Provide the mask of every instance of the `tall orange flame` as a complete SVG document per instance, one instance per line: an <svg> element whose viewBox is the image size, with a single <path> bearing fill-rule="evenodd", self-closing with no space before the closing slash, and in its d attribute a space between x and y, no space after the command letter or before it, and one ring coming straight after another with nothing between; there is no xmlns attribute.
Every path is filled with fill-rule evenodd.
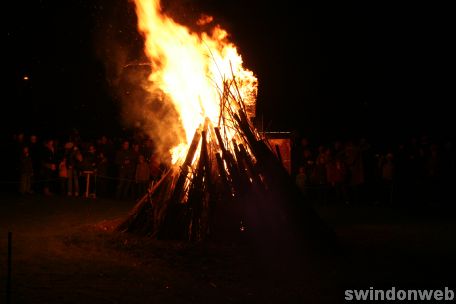
<svg viewBox="0 0 456 304"><path fill-rule="evenodd" d="M180 145L172 150L173 163L181 159L188 149L188 145L195 131L206 117L215 125L219 124L221 92L225 81L235 76L240 96L248 108L254 108L257 91L257 79L251 71L244 68L242 58L238 53L236 48L228 39L228 33L219 26L215 26L210 33L195 33L188 28L175 22L169 17L162 13L159 0L135 0L138 23L138 28L145 38L145 51L152 64L152 72L149 79L151 83L151 90L160 89L171 98L180 117L181 123L186 134ZM205 16L205 23L212 21L211 17ZM229 138L234 134L224 134Z"/></svg>

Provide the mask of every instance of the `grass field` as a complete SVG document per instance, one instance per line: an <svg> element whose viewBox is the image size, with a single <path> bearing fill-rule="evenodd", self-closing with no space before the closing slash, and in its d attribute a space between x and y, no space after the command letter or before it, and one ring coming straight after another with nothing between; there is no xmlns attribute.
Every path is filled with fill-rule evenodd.
<svg viewBox="0 0 456 304"><path fill-rule="evenodd" d="M148 238L113 232L113 225L128 213L135 202L98 199L88 200L55 196L48 198L37 195L24 197L0 193L0 303L5 298L7 231L13 231L13 269L12 292L13 303L277 303L343 303L345 289L365 288L432 288L455 287L456 228L454 208L438 206L412 206L397 208L382 206L357 206L335 205L315 206L320 215L336 232L341 249L337 253L304 257L297 263L282 267L288 263L258 258L258 253L251 252L251 247L231 242L209 242L202 244L191 244L173 241L155 241Z"/></svg>

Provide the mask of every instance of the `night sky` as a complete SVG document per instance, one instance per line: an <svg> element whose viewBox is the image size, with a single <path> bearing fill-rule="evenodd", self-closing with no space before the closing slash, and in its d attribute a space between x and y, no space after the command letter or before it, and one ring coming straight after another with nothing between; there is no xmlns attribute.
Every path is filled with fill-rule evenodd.
<svg viewBox="0 0 456 304"><path fill-rule="evenodd" d="M305 136L327 138L342 136L395 137L418 135L422 133L451 135L454 115L449 111L456 97L452 88L454 70L453 23L449 7L441 7L436 4L417 5L379 4L316 4L276 3L265 1L178 0L167 3L166 8L180 20L187 21L204 12L215 16L216 20L232 34L232 39L238 46L247 66L257 74L260 82L260 90L257 111L266 129L274 131L298 130ZM1 116L1 128L8 134L19 130L59 135L75 127L88 136L119 133L122 127L119 111L119 92L112 75L116 70L114 62L141 62L143 58L141 39L136 30L136 22L132 4L125 0L65 1L10 1L4 4L2 20L4 89Z"/></svg>

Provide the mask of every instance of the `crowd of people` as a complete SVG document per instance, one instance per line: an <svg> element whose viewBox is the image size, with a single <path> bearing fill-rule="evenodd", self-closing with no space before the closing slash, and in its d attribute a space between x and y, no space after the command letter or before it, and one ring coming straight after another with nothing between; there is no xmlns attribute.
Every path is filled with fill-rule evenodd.
<svg viewBox="0 0 456 304"><path fill-rule="evenodd" d="M412 138L404 143L384 145L372 145L366 139L341 141L337 140L329 145L321 145L313 146L308 139L303 138L293 143L292 154L293 174L297 184L305 195L310 198L321 202L366 203L403 204L409 203L438 202L444 202L454 195L452 188L455 184L454 172L456 168L454 148L450 140L431 140L427 135L418 139Z"/></svg>
<svg viewBox="0 0 456 304"><path fill-rule="evenodd" d="M454 195L451 190L455 183L455 154L452 142L448 140L435 141L425 136L419 139L412 138L406 142L388 147L370 144L366 139L341 141L337 140L329 144L313 144L306 138L292 139L291 151L292 175L304 195L311 200L322 202L399 204L410 202L443 202ZM12 160L4 171L3 181L10 182L17 185L16 189L22 194L41 193L47 196L55 194L71 196L93 197L97 196L135 199L145 193L148 186L159 178L169 164L162 163L154 148L153 140L142 135L135 135L127 139L113 139L103 136L93 141L84 141L76 130L62 141L51 139L40 140L36 135L25 136L22 132L13 136L14 149L6 148L11 154L7 159Z"/></svg>
<svg viewBox="0 0 456 304"><path fill-rule="evenodd" d="M93 141L85 141L81 139L79 132L75 131L64 141L49 138L41 140L35 135L25 136L22 132L13 136L13 148L8 151L13 154L7 157L12 160L7 171L6 177L2 180L18 185L18 191L22 194L42 193L46 196L57 194L78 197L94 197L98 196L109 197L114 196L119 199L136 198L145 193L149 184L159 179L165 167L155 152L153 141L145 136L137 136L123 140L117 139L112 140L105 136Z"/></svg>

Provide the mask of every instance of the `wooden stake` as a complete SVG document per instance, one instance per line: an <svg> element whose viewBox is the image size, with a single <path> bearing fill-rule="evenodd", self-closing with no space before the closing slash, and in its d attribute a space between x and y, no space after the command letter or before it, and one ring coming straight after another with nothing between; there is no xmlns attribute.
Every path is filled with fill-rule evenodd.
<svg viewBox="0 0 456 304"><path fill-rule="evenodd" d="M119 231L127 231L130 225L141 211L148 202L149 204L149 199L157 192L162 185L164 181L170 174L173 170L174 169L169 169L161 178L161 179L150 188L148 189L147 193L143 195L143 196L136 204L133 208L129 215L122 223L117 226L116 230Z"/></svg>
<svg viewBox="0 0 456 304"><path fill-rule="evenodd" d="M7 304L11 304L11 290L12 270L12 232L8 232L8 244L7 263L7 271L6 290L6 302Z"/></svg>
<svg viewBox="0 0 456 304"><path fill-rule="evenodd" d="M182 170L176 183L174 191L172 198L172 202L180 202L183 194L186 179L187 179L188 172L191 165L196 151L201 137L201 125L195 132L192 142L190 146L185 160L181 168Z"/></svg>
<svg viewBox="0 0 456 304"><path fill-rule="evenodd" d="M218 167L218 171L222 180L222 184L224 185L228 184L228 180L223 163L222 157L221 157L220 153L215 153Z"/></svg>
<svg viewBox="0 0 456 304"><path fill-rule="evenodd" d="M236 190L239 191L241 185L239 173L236 167L237 167L234 158L229 151L225 148L223 140L221 136L219 128L214 128L218 142L219 142L219 146L222 151L222 157L226 164L233 182L233 184Z"/></svg>
<svg viewBox="0 0 456 304"><path fill-rule="evenodd" d="M260 177L252 161L252 160L247 153L247 152L243 144L239 144L240 154L244 162L248 172L254 183L258 186L262 186L262 182Z"/></svg>

